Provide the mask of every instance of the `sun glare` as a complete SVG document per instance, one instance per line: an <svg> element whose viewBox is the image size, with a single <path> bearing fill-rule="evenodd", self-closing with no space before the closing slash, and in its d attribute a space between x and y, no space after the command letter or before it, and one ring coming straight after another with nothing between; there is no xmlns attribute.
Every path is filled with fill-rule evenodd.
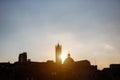
<svg viewBox="0 0 120 80"><path fill-rule="evenodd" d="M63 63L66 58L66 56L65 52L62 52L61 56L62 62Z"/></svg>

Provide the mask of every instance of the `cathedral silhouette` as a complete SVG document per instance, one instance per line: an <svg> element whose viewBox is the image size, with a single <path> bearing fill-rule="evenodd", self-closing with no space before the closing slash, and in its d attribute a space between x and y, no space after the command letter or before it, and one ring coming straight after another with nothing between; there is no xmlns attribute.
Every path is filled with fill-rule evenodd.
<svg viewBox="0 0 120 80"><path fill-rule="evenodd" d="M27 59L27 52L22 52L24 53L19 54L18 61L14 63L7 62L5 63L0 63L0 80L120 80L120 64L111 64L109 68L104 68L103 70L99 70L97 69L97 65L91 65L90 61L86 60L76 61L73 60L69 52L68 55L68 56L64 61L62 65L62 61L60 57L62 53L62 46L58 43L55 47L55 62L52 60L48 60L45 62L36 62L32 61L29 59Z"/></svg>

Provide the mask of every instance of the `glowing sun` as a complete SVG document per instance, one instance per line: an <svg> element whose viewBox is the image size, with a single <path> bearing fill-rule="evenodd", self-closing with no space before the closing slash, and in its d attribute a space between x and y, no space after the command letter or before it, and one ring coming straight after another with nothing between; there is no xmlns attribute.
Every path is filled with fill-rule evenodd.
<svg viewBox="0 0 120 80"><path fill-rule="evenodd" d="M61 55L62 63L63 63L66 58L66 55L63 51Z"/></svg>

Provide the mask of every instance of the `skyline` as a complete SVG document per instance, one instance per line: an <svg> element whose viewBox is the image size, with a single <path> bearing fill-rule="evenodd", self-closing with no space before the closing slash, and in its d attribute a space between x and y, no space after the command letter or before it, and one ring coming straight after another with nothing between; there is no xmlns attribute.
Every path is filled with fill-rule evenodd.
<svg viewBox="0 0 120 80"><path fill-rule="evenodd" d="M109 0L103 1L105 0L98 1L90 0L92 1L84 0L78 0L62 1L64 0L58 1L53 0L51 1L48 0L44 1L34 0L24 1L25 0L15 1L16 0L7 1L1 0L0 3L0 45L1 43L0 50L0 62L4 62L8 61L13 62L17 61L17 57L19 53L26 52L28 53L28 58L29 58L33 61L41 61L39 62L45 61L50 59L55 60L55 46L58 41L61 45L62 43L63 52L67 55L68 52L70 52L72 57L75 61L87 59L88 61L89 59L92 64L94 64L98 65L98 68L102 68L107 67L112 63L120 63L120 44L119 46L120 39L119 35L120 35L120 4L119 6L120 2L119 0Z"/></svg>

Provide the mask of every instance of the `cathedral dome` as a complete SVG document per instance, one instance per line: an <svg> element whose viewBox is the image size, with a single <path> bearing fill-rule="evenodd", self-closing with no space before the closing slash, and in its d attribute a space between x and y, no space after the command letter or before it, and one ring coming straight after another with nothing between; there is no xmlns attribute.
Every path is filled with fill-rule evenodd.
<svg viewBox="0 0 120 80"><path fill-rule="evenodd" d="M71 57L69 52L68 55L68 56L65 60L63 64L66 65L70 65L74 63L74 61Z"/></svg>

